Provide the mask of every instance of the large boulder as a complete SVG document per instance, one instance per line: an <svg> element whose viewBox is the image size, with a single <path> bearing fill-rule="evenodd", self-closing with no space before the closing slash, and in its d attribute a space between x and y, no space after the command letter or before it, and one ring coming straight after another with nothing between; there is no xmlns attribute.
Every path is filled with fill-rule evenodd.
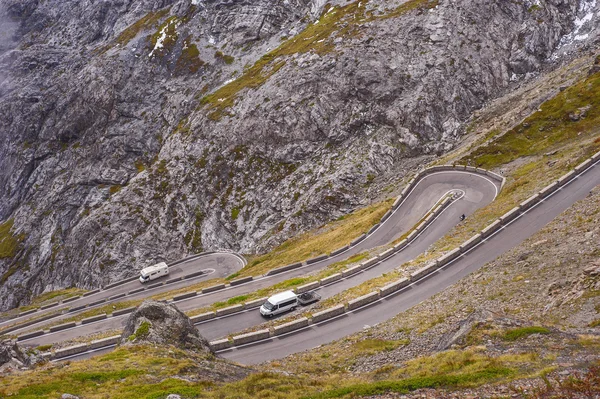
<svg viewBox="0 0 600 399"><path fill-rule="evenodd" d="M6 340L0 342L0 375L15 370L26 369L41 360L33 353L29 354L22 351L22 350L14 340Z"/></svg>
<svg viewBox="0 0 600 399"><path fill-rule="evenodd" d="M151 343L162 345L173 345L180 348L208 352L212 352L208 343L199 333L189 318L175 306L161 302L149 300L143 302L129 317L126 323L121 339L121 344Z"/></svg>

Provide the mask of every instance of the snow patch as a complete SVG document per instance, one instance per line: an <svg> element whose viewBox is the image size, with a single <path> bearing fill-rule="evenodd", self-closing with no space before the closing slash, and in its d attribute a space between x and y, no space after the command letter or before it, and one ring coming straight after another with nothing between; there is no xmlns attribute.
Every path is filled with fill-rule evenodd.
<svg viewBox="0 0 600 399"><path fill-rule="evenodd" d="M151 52L150 51L149 57L152 57L155 51L159 49L163 48L163 44L165 39L166 39L167 34L167 30L169 26L168 23L159 33L160 35L156 42L155 46Z"/></svg>
<svg viewBox="0 0 600 399"><path fill-rule="evenodd" d="M589 33L581 33L582 28L589 22L593 20L595 15L594 10L597 4L597 0L582 0L579 7L578 15L584 15L581 17L577 17L574 21L575 28L571 33L563 37L559 45L559 48L574 43L572 42L585 40L589 37Z"/></svg>

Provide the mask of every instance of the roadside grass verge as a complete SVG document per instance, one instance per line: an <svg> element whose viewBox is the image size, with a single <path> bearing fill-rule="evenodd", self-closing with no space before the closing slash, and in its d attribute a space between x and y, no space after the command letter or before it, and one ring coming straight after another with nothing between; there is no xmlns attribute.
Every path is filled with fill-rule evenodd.
<svg viewBox="0 0 600 399"><path fill-rule="evenodd" d="M240 276L259 275L280 266L302 261L321 255L329 253L348 244L353 240L369 230L374 225L378 223L383 215L390 209L394 199L389 199L358 210L335 221L329 223L322 227L289 239L278 247L266 254L250 258L247 266L240 271Z"/></svg>
<svg viewBox="0 0 600 399"><path fill-rule="evenodd" d="M47 329L53 326L71 322L77 322L83 319L105 313L109 314L116 310L126 309L127 308L137 306L143 302L143 300L134 300L132 301L126 301L107 304L100 307L88 310L70 317L58 320L50 321L42 326L37 326L22 332L18 334L23 334L27 332L36 331L42 328Z"/></svg>
<svg viewBox="0 0 600 399"><path fill-rule="evenodd" d="M6 336L7 337L14 337L13 333L3 333L9 328L14 327L19 325L22 323L16 322L11 324L6 325L1 328L0 329L0 336L2 337ZM56 315L60 314L60 311L52 311L54 312L46 313L30 318L27 319L27 321L33 321L41 319L46 316L51 315ZM34 331L32 330L27 330L30 331Z"/></svg>
<svg viewBox="0 0 600 399"><path fill-rule="evenodd" d="M89 290L77 288L68 288L65 289L47 292L40 295L32 299L31 304L26 307L21 307L21 311L27 310L27 307L31 308L41 306L51 302L63 300L76 296L81 295Z"/></svg>
<svg viewBox="0 0 600 399"><path fill-rule="evenodd" d="M87 290L78 288L68 288L66 289L58 290L44 293L32 299L30 304L1 313L0 314L0 320L3 318L17 316L18 313L33 309L55 301L61 301L87 292ZM19 323L15 323L10 325L12 326Z"/></svg>

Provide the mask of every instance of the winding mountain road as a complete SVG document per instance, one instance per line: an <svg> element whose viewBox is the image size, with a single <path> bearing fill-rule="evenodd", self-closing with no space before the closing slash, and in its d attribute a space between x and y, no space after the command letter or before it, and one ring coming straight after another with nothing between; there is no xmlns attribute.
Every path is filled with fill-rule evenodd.
<svg viewBox="0 0 600 399"><path fill-rule="evenodd" d="M264 276L247 283L211 293L204 294L176 302L177 307L183 311L201 308L216 302L271 286L275 283L322 269L331 264L348 258L353 255L390 243L409 231L434 207L439 200L452 190L460 190L465 194L442 212L437 219L406 248L368 270L321 289L321 296L329 297L395 268L399 265L416 257L456 225L461 214L469 215L479 208L492 202L500 190L500 183L480 174L463 171L443 171L426 175L415 185L410 193L386 221L363 241L340 254L319 262L283 273L271 276ZM21 343L33 346L50 344L114 329L121 329L128 315L122 315L25 340ZM217 338L264 322L256 309L213 320L199 325L200 332L209 339ZM133 299L149 294L145 291L126 298ZM33 330L30 325L26 330Z"/></svg>
<svg viewBox="0 0 600 399"><path fill-rule="evenodd" d="M474 248L443 268L384 299L343 315L292 333L219 352L223 357L246 364L254 364L284 357L290 354L313 348L359 331L367 325L372 326L387 320L442 291L524 241L535 233L576 202L586 197L593 188L600 184L600 160L583 174L551 195Z"/></svg>
<svg viewBox="0 0 600 399"><path fill-rule="evenodd" d="M285 334L218 352L221 356L246 364L253 364L284 357L290 354L316 347L359 331L366 325L372 326L385 321L440 292L522 242L537 232L553 219L577 201L581 200L595 187L600 184L600 161L596 161L572 180L471 249L437 271L386 297L340 316ZM498 193L499 185L463 172L440 172L423 178L393 215L376 231L360 245L339 256L346 257L370 247L375 243L392 241L406 232L424 215L439 198L452 189L464 190L465 195L447 208L407 247L393 256L360 273L320 288L320 294L327 297L384 273L417 256L458 223L458 216L463 213L468 215L478 208L492 201ZM339 260L335 258L274 276L260 278L244 285L178 302L177 306L183 309L198 307L198 303L206 304L254 290L262 286L268 286L278 281L322 268L326 265ZM223 336L263 322L256 309L251 310L197 324L200 332L211 339ZM61 341L73 336L85 335L80 328L49 335L40 341L34 339L26 343L36 345ZM110 346L64 358L80 359L111 350ZM419 209L418 216L410 210Z"/></svg>

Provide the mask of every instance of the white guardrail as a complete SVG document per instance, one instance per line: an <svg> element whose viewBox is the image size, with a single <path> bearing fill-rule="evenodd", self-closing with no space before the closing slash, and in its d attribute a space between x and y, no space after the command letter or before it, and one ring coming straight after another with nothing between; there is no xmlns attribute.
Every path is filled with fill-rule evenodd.
<svg viewBox="0 0 600 399"><path fill-rule="evenodd" d="M435 260L411 274L409 278L402 278L372 292L344 303L299 319L291 321L285 324L254 332L234 336L230 339L221 339L209 343L214 351L222 351L230 348L271 338L281 334L299 330L352 311L391 295L414 282L419 280L431 274L448 264L480 243L482 239L491 235L513 220L532 206L563 186L600 159L600 151L593 156L562 177L502 216L480 232L455 249ZM505 182L504 178L491 172L476 168L462 167L467 171L484 174L501 181L502 186ZM436 166L421 173L432 173L432 171L454 170L458 168L444 166ZM319 284L324 285L342 277L343 273L320 280ZM409 193L417 179L413 179L402 193ZM396 206L401 203L402 196L393 204ZM361 269L370 260L354 268ZM316 288L315 283L311 283L310 289ZM303 291L305 287L298 287L297 291Z"/></svg>
<svg viewBox="0 0 600 399"><path fill-rule="evenodd" d="M250 282L257 278L274 275L313 264L343 253L361 242L376 231L404 201L421 179L433 173L444 171L460 171L479 174L490 177L503 184L505 180L502 176L482 169L460 166L436 166L422 170L411 180L395 201L390 210L384 214L380 221L366 233L355 239L349 244L331 252L303 262L299 262L271 270L263 276L249 276L230 281L228 284L219 284L204 288L198 292L190 292L177 295L167 301L176 302ZM352 275L371 267L402 250L407 246L438 217L441 212L455 200L448 197L430 211L417 227L410 232L407 237L385 252L358 265L320 280L296 288L296 293L301 293ZM201 275L203 272L196 272L185 276L161 282L119 294L83 305L66 309L65 314L79 311L157 287ZM52 332L77 327L83 324L132 312L136 308L128 308L108 314L100 314L95 320L85 319L77 323L67 323L52 327L48 331L40 330L27 333L18 336L17 341L23 341ZM198 315L191 318L194 323L260 306L267 298L261 299ZM4 330L3 334L63 315L65 313L53 314L14 326ZM82 295L87 296L136 280L137 276L113 283L103 288L88 292ZM170 267L195 259L212 254L217 252L206 252L201 254L191 256L169 264ZM246 265L245 259L238 254L230 253L240 258ZM61 303L69 302L80 297L72 297ZM25 314L30 314L34 311L29 311ZM56 302L53 306L60 304Z"/></svg>
<svg viewBox="0 0 600 399"><path fill-rule="evenodd" d="M231 339L227 338L210 342L211 348L216 352L253 343L306 328L310 326L342 315L377 301L393 294L414 282L423 278L443 267L475 246L521 214L563 186L600 159L600 151L593 156L562 177L511 210L457 248L437 259L411 274L410 278L402 278L363 296L301 318L274 327L253 332L234 335ZM409 193L419 180L428 174L440 171L464 171L486 175L500 182L502 187L506 179L496 174L482 169L460 166L436 166L420 172L416 178L412 179L395 202L391 210L382 217L383 223L403 201L403 197ZM406 239L389 250L371 259L345 271L296 288L298 294L335 281L369 267L390 256L408 244ZM117 345L120 339L119 335L77 345L42 354L49 359L59 359L98 349ZM260 306L268 298L261 298L256 300L191 317L192 322L198 323L220 316L236 313L242 310ZM45 331L38 331L19 336L20 340L42 335ZM202 292L210 292L226 288L225 283L217 286L205 288ZM240 280L232 281L228 285L234 285L253 280L252 276ZM345 246L324 257L328 257L346 251L351 246ZM186 293L173 298L186 299L198 293ZM291 270L303 264L302 263L285 266L281 269ZM443 210L443 202L433 210L432 215ZM134 308L120 310L121 314L133 311ZM53 331L61 330L61 326L54 326ZM426 223L421 223L418 228L423 229ZM98 321L107 315L100 315Z"/></svg>
<svg viewBox="0 0 600 399"><path fill-rule="evenodd" d="M268 272L263 276L249 276L230 281L228 284L220 284L204 288L198 292L189 292L175 296L168 301L175 302L250 282L257 278L283 273L319 262L340 254L355 246L372 234L383 224L411 193L420 180L433 173L444 171L454 171L474 173L490 177L504 185L505 178L497 174L483 169L461 166L447 165L445 166L434 166L423 170L410 180L389 211L384 214L379 223L375 225L366 233L355 239L347 245L331 252L303 262L299 262L273 269ZM330 283L365 269L404 249L416 237L452 202L452 198L446 198L442 203L435 207L416 229L411 232L407 237L392 248L380 255L343 272L326 278L320 281L318 285ZM153 284L86 304L65 309L62 313L55 313L4 329L1 334L6 334L65 314L76 312L102 304L127 297L149 289L202 275L202 270L188 275ZM104 287L89 291L82 295L45 305L39 308L20 313L17 317L33 314L37 311L46 309L63 304L110 289L137 279L137 276L112 283ZM193 255L169 264L170 267L218 252L204 252L200 254ZM45 334L43 330L20 335L17 339L21 341ZM231 255L237 256L246 265L246 260L240 255L231 251ZM79 326L82 322L70 327L66 325L56 326L65 329ZM104 316L109 317L124 314L115 312ZM245 309L256 306L252 303L245 303ZM201 316L210 318L209 314ZM301 290L306 287L297 287Z"/></svg>

